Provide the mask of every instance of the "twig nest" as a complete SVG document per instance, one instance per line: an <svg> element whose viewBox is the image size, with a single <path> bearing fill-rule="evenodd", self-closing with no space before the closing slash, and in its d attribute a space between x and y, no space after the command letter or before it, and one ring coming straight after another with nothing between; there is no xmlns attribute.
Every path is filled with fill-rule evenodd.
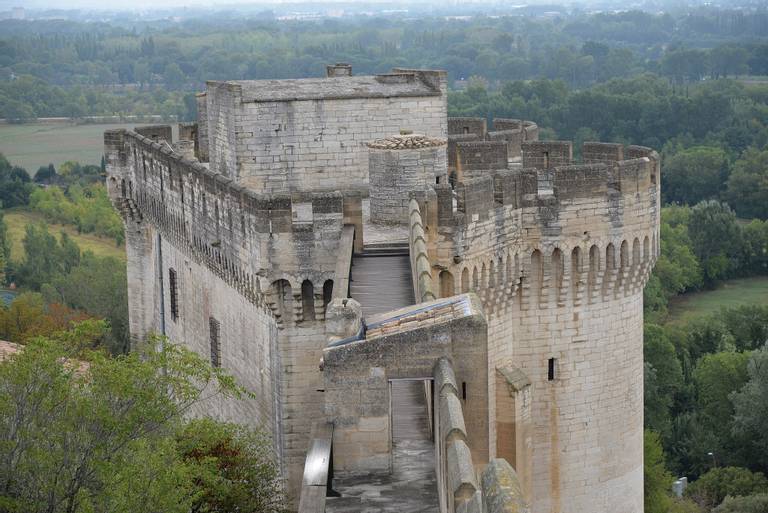
<svg viewBox="0 0 768 513"><path fill-rule="evenodd" d="M428 137L422 134L403 134L401 135L395 135L382 139L378 139L367 144L368 148L377 149L393 150L404 149L416 149L440 146L447 144L446 139Z"/></svg>

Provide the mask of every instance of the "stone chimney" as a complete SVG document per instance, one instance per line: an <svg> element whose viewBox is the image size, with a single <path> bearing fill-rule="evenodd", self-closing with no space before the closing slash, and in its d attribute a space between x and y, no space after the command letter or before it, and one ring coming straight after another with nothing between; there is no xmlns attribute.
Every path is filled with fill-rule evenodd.
<svg viewBox="0 0 768 513"><path fill-rule="evenodd" d="M352 76L352 67L350 64L342 63L338 63L326 66L327 77L343 77Z"/></svg>

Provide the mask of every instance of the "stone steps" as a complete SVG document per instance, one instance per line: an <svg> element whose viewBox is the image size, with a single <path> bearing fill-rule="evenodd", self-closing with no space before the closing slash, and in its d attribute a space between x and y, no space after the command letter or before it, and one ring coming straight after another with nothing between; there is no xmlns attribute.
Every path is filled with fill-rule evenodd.
<svg viewBox="0 0 768 513"><path fill-rule="evenodd" d="M371 248L371 250L353 257L352 262L350 288L350 296L362 304L363 316L368 318L374 315L414 304L415 300L413 294L411 273L409 256L406 247L404 253L402 248L393 247Z"/></svg>

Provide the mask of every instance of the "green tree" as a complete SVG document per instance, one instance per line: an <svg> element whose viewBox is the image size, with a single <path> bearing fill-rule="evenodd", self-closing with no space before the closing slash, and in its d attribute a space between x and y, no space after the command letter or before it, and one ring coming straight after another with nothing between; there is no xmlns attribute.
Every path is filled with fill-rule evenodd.
<svg viewBox="0 0 768 513"><path fill-rule="evenodd" d="M8 228L4 218L2 210L1 209L2 205L0 202L0 286L5 285L6 275L6 267L10 257L10 240L8 236Z"/></svg>
<svg viewBox="0 0 768 513"><path fill-rule="evenodd" d="M86 352L86 363L74 361L63 343L38 337L0 366L0 506L4 511L38 513L132 513L138 511L155 511L188 513L199 498L195 476L200 475L196 467L186 464L179 454L174 434L180 428L184 414L194 406L222 394L236 398L245 393L222 369L215 369L195 354L165 341L156 341L129 355L112 359L99 352ZM273 490L273 483L250 483L268 486Z"/></svg>
<svg viewBox="0 0 768 513"><path fill-rule="evenodd" d="M665 202L676 202L693 205L703 200L717 199L728 177L729 168L725 152L721 148L699 146L680 151L665 160L662 178L662 192Z"/></svg>
<svg viewBox="0 0 768 513"><path fill-rule="evenodd" d="M57 175L54 165L51 163L47 166L41 166L35 174L34 177L34 181L37 183L49 184L53 182Z"/></svg>
<svg viewBox="0 0 768 513"><path fill-rule="evenodd" d="M768 431L766 427L768 423L768 344L753 352L747 366L747 371L749 379L742 389L731 394L730 398L734 405L734 418L733 430L736 435L741 435L750 441L748 449L752 451L754 466L764 471L768 470Z"/></svg>
<svg viewBox="0 0 768 513"><path fill-rule="evenodd" d="M99 258L86 251L79 264L68 273L56 276L49 282L50 286L47 293L49 302L59 302L73 308L84 310L97 317L106 319L109 323L110 331L107 341L107 348L114 354L126 353L129 349L127 282L125 264L112 257Z"/></svg>
<svg viewBox="0 0 768 513"><path fill-rule="evenodd" d="M768 479L761 473L754 473L745 468L733 467L717 467L709 470L687 488L686 495L705 508L711 509L717 506L728 496L748 496L768 489Z"/></svg>
<svg viewBox="0 0 768 513"><path fill-rule="evenodd" d="M694 206L691 210L690 220L688 230L691 239L693 251L701 264L705 283L712 285L718 281L730 277L738 265L738 256L741 251L742 244L741 233L734 213L727 205L714 201L704 201Z"/></svg>
<svg viewBox="0 0 768 513"><path fill-rule="evenodd" d="M661 432L668 430L671 409L674 399L674 395L681 389L683 382L682 370L673 345L661 326L647 323L644 328L644 356L645 364L654 370L652 381L655 386L645 392L645 421L648 428Z"/></svg>
<svg viewBox="0 0 768 513"><path fill-rule="evenodd" d="M727 182L727 196L736 211L741 217L752 218L768 219L768 150L761 151L755 148L749 148L734 164L732 173Z"/></svg>
<svg viewBox="0 0 768 513"><path fill-rule="evenodd" d="M743 74L748 71L747 60L749 55L744 48L731 45L723 45L714 48L710 52L710 58L711 70L713 77L717 78L737 74Z"/></svg>
<svg viewBox="0 0 768 513"><path fill-rule="evenodd" d="M62 274L63 268L62 253L58 242L54 236L49 233L47 225L41 224L30 224L26 226L24 238L22 242L25 250L25 259L19 267L17 273L17 278L19 282L35 290L39 290L43 283L50 282L55 276Z"/></svg>
<svg viewBox="0 0 768 513"><path fill-rule="evenodd" d="M185 82L186 78L180 67L175 63L169 63L165 68L163 75L165 80L166 86L172 89L177 89L183 87Z"/></svg>
<svg viewBox="0 0 768 513"><path fill-rule="evenodd" d="M768 513L768 493L760 493L755 495L736 497L726 497L724 501L714 510L714 513Z"/></svg>
<svg viewBox="0 0 768 513"><path fill-rule="evenodd" d="M696 388L699 411L708 416L717 424L723 425L727 433L729 429L729 420L733 414L733 406L729 398L729 394L742 388L747 381L747 363L750 357L750 353L731 352L721 352L705 355L699 360L693 373L693 378Z"/></svg>
<svg viewBox="0 0 768 513"><path fill-rule="evenodd" d="M732 336L736 349L741 351L759 349L768 339L768 305L753 304L723 309L715 316L725 327Z"/></svg>
<svg viewBox="0 0 768 513"><path fill-rule="evenodd" d="M720 464L731 465L745 464L751 460L750 450L746 449L749 442L743 436L732 432L734 408L729 396L733 392L741 389L747 381L747 362L751 354L727 351L704 355L697 363L692 376L696 394L695 409L701 430L711 435L710 444L706 452L715 454Z"/></svg>
<svg viewBox="0 0 768 513"><path fill-rule="evenodd" d="M10 208L27 204L33 187L30 183L30 177L24 169L16 166L12 166L6 158L0 152L0 205L6 208Z"/></svg>
<svg viewBox="0 0 768 513"><path fill-rule="evenodd" d="M644 481L645 513L668 513L671 500L669 492L674 480L671 473L666 468L664 462L664 454L658 433L645 429L644 436Z"/></svg>
<svg viewBox="0 0 768 513"><path fill-rule="evenodd" d="M206 418L192 421L186 425L177 437L178 450L187 465L199 491L192 503L192 510L201 512L234 511L258 513L268 513L285 511L282 497L279 470L274 460L271 440L261 432L251 430L236 424L216 422Z"/></svg>
<svg viewBox="0 0 768 513"><path fill-rule="evenodd" d="M678 501L671 496L671 489L674 479L665 466L664 462L665 458L659 435L652 431L645 429L644 434L644 487L645 513L695 513L698 509L688 501Z"/></svg>
<svg viewBox="0 0 768 513"><path fill-rule="evenodd" d="M768 221L762 221L758 219L754 219L742 228L743 242L743 252L740 259L741 263L740 268L746 274L768 274Z"/></svg>

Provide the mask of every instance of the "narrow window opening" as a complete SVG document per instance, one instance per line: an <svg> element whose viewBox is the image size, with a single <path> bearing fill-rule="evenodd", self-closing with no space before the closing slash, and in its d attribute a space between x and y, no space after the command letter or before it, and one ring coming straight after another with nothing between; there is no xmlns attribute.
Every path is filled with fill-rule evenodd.
<svg viewBox="0 0 768 513"><path fill-rule="evenodd" d="M209 319L210 344L211 356L211 365L214 367L220 367L221 365L220 329L220 322L211 316Z"/></svg>
<svg viewBox="0 0 768 513"><path fill-rule="evenodd" d="M464 128L463 126L463 133L465 134L469 134L470 132L470 131L469 127L465 126Z"/></svg>
<svg viewBox="0 0 768 513"><path fill-rule="evenodd" d="M332 298L333 290L333 285L334 285L332 280L326 280L323 285L323 302L324 312L327 307L327 305L331 302Z"/></svg>
<svg viewBox="0 0 768 513"><path fill-rule="evenodd" d="M178 299L178 293L177 276L176 272L173 268L169 268L169 283L170 301L171 315L173 322L177 321L179 316Z"/></svg>
<svg viewBox="0 0 768 513"><path fill-rule="evenodd" d="M550 168L549 167L549 152L543 152L543 167L546 169Z"/></svg>
<svg viewBox="0 0 768 513"><path fill-rule="evenodd" d="M556 378L556 362L557 362L556 358L550 358L548 361L548 381L554 381Z"/></svg>
<svg viewBox="0 0 768 513"><path fill-rule="evenodd" d="M467 386L466 382L462 382L462 399L465 400L467 399Z"/></svg>
<svg viewBox="0 0 768 513"><path fill-rule="evenodd" d="M438 176L436 176L436 184L440 184L440 177Z"/></svg>
<svg viewBox="0 0 768 513"><path fill-rule="evenodd" d="M304 280L301 287L302 295L302 304L304 320L315 320L314 295L314 288L312 282L309 280Z"/></svg>

